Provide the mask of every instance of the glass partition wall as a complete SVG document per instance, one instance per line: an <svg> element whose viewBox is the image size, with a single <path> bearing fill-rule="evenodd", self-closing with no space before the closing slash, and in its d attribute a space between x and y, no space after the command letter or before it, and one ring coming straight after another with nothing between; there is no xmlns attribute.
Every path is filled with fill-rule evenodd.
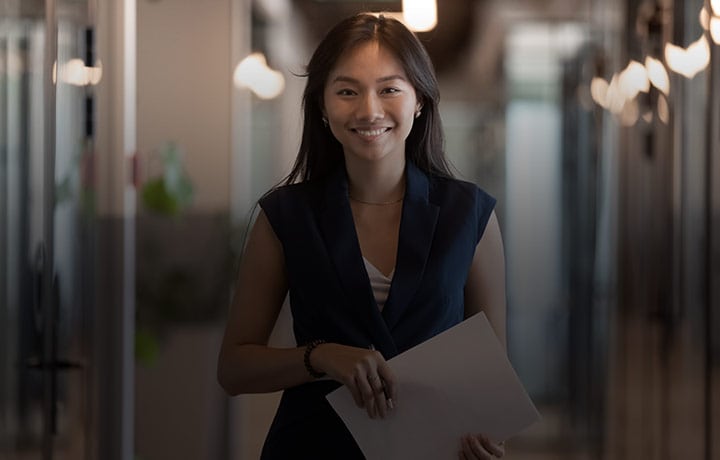
<svg viewBox="0 0 720 460"><path fill-rule="evenodd" d="M123 304L122 277L114 277L113 267L122 267L122 253L117 258L105 248L122 248L122 220L106 218L100 200L114 184L97 179L101 157L105 162L111 149L98 148L98 117L97 100L114 79L105 75L105 85L99 86L102 75L97 49L97 3L92 0L1 0L0 5L0 457L11 460L44 459L125 458L121 427L123 398L122 385L123 339L122 312L113 307ZM112 173L122 177L122 169Z"/></svg>
<svg viewBox="0 0 720 460"><path fill-rule="evenodd" d="M93 223L95 212L90 181L92 157L92 95L78 79L93 53L87 1L29 2L3 1L0 38L2 65L0 90L2 129L0 159L2 257L0 261L1 361L2 365L0 451L14 458L85 458L92 440L88 436L91 420L85 410L90 399L87 361L90 351L87 331L92 295Z"/></svg>

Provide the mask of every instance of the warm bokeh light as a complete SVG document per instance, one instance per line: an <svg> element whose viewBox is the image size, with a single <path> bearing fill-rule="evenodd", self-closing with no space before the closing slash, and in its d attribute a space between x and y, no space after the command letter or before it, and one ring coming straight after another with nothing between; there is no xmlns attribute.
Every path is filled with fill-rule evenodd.
<svg viewBox="0 0 720 460"><path fill-rule="evenodd" d="M665 124L669 123L670 114L669 105L666 98L661 95L658 99L658 103L657 110L659 119Z"/></svg>
<svg viewBox="0 0 720 460"><path fill-rule="evenodd" d="M711 7L713 15L718 16L720 16L720 0L710 0Z"/></svg>
<svg viewBox="0 0 720 460"><path fill-rule="evenodd" d="M665 59L668 65L671 70L688 78L692 78L699 72L705 69L708 65L710 61L710 50L708 42L704 34L696 41L689 45L686 49L667 42L665 49Z"/></svg>
<svg viewBox="0 0 720 460"><path fill-rule="evenodd" d="M591 96L594 101L603 108L607 109L609 106L607 102L607 93L609 85L607 81L600 77L594 77L591 81L590 90Z"/></svg>
<svg viewBox="0 0 720 460"><path fill-rule="evenodd" d="M627 100L628 99L632 99L636 97L639 92L648 92L650 87L650 81L648 77L648 73L644 66L637 61L631 60L623 71L619 75L618 80L620 89Z"/></svg>
<svg viewBox="0 0 720 460"><path fill-rule="evenodd" d="M700 11L699 16L699 22L704 30L708 30L709 28L710 16L704 6Z"/></svg>
<svg viewBox="0 0 720 460"><path fill-rule="evenodd" d="M233 80L236 87L249 89L260 98L265 99L271 99L280 95L284 89L285 83L283 75L279 72L268 67L264 55L260 53L252 53L240 62L236 67L233 76Z"/></svg>
<svg viewBox="0 0 720 460"><path fill-rule="evenodd" d="M646 57L645 66L649 80L656 88L666 95L668 95L670 90L670 83L668 74L666 69L662 62L651 57Z"/></svg>
<svg viewBox="0 0 720 460"><path fill-rule="evenodd" d="M57 68L54 64L53 71L53 81L56 82L58 80L63 83L75 86L80 86L97 85L100 81L102 77L102 63L98 60L93 67L86 66L82 59L74 58L60 65L59 78Z"/></svg>
<svg viewBox="0 0 720 460"><path fill-rule="evenodd" d="M620 123L624 126L629 127L634 125L638 121L640 114L638 104L636 100L632 99L633 100L626 101L618 113L616 113L619 117Z"/></svg>
<svg viewBox="0 0 720 460"><path fill-rule="evenodd" d="M618 74L614 74L609 84L606 98L608 106L608 110L617 115L621 114L625 105L627 101L620 87Z"/></svg>
<svg viewBox="0 0 720 460"><path fill-rule="evenodd" d="M712 39L715 44L720 45L720 17L713 17L710 21L709 29Z"/></svg>
<svg viewBox="0 0 720 460"><path fill-rule="evenodd" d="M651 84L663 93L659 96L658 109L658 118L666 124L669 117L669 110L667 101L665 97L669 92L670 86L668 74L662 62L650 57L646 57L644 65L636 61L630 61L624 70L613 75L609 83L601 77L594 77L590 84L590 93L594 102L617 116L623 126L632 126L641 118L648 123L652 123L653 115L652 110L648 110L641 114L639 104L636 98L639 92L648 92Z"/></svg>
<svg viewBox="0 0 720 460"><path fill-rule="evenodd" d="M437 4L436 0L402 0L403 21L411 30L421 32L432 30L437 26Z"/></svg>

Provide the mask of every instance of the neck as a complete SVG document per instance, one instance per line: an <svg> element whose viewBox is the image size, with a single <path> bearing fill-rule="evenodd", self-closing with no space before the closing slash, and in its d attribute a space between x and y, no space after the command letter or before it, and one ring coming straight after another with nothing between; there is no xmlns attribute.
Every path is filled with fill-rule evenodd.
<svg viewBox="0 0 720 460"><path fill-rule="evenodd" d="M364 163L360 165L354 164L355 165L346 164L348 179L348 188L350 197L357 202L383 204L397 202L403 198L405 193L405 163L403 160L402 164L398 164L393 167L380 167L380 165Z"/></svg>

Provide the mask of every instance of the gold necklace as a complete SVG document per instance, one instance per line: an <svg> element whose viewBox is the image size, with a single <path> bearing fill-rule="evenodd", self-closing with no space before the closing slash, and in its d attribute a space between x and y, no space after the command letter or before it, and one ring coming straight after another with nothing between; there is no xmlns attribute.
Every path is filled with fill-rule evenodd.
<svg viewBox="0 0 720 460"><path fill-rule="evenodd" d="M351 200L357 202L368 205L381 206L390 205L399 203L404 200L404 196L396 200L384 202L374 202L366 201L355 198L352 196L348 195Z"/></svg>

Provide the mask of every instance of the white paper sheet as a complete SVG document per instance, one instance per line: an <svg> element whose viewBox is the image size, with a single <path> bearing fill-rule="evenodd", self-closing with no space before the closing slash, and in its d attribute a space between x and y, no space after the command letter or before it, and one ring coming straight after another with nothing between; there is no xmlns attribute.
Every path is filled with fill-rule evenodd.
<svg viewBox="0 0 720 460"><path fill-rule="evenodd" d="M505 440L533 424L540 416L518 378L484 313L480 313L421 344L391 359L389 363L399 380L397 407L384 419L370 419L366 411L356 406L348 389L344 386L327 395L327 399L349 429L368 460L389 459L425 459L432 460L457 458L461 435L468 433L483 433L496 440Z"/></svg>

